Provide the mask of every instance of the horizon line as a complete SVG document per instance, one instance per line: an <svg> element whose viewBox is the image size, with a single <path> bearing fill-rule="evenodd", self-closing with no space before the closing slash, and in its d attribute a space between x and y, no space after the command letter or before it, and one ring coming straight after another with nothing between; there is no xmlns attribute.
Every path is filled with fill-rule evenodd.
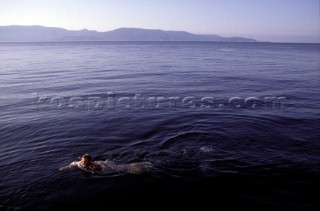
<svg viewBox="0 0 320 211"><path fill-rule="evenodd" d="M0 25L0 27L11 27L15 26L22 27L36 27L53 28L57 28L66 30L71 31L84 31L84 30L96 32L101 33L114 31L120 29L133 29L152 30L156 31L173 32L182 32L189 33L195 35L212 35L219 36L227 38L246 38L253 39L256 41L254 42L263 43L275 43L302 44L320 44L320 40L319 42L294 42L286 41L288 42L277 41L257 40L257 39L249 37L235 36L220 36L222 35L212 33L210 34L195 33L187 31L181 30L166 30L159 28L149 28L129 27L125 27L127 26L117 28L110 30L104 31L100 31L92 29L84 28L76 30L74 29L70 29L58 26L54 26L34 25L22 25L12 24L10 25ZM100 40L102 41L96 40L98 41L82 40L75 40L73 41L0 41L1 43L10 42L23 42L27 43L27 42L31 43L44 42L227 42L225 41L106 41ZM234 41L226 41L231 43Z"/></svg>

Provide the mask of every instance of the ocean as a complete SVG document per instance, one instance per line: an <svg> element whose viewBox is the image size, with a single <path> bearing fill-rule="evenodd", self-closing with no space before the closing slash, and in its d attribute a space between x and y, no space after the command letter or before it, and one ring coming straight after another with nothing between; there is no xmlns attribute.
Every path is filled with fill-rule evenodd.
<svg viewBox="0 0 320 211"><path fill-rule="evenodd" d="M61 209L82 210L93 209L120 210L126 208L144 210L182 209L195 207L199 209L212 208L320 208L320 88L320 44L256 43L184 42L73 42L11 43L1 42L0 47L0 178L0 210L54 210ZM83 153L89 153L97 160L110 160L120 164L147 161L152 162L152 170L140 174L96 174L88 175L77 169L60 172L58 168L79 159Z"/></svg>

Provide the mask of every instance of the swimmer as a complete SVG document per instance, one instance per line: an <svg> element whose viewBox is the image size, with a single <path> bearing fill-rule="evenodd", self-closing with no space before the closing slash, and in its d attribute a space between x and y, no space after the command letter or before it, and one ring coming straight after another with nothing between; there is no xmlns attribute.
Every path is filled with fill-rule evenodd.
<svg viewBox="0 0 320 211"><path fill-rule="evenodd" d="M75 161L66 166L59 168L60 171L70 169L76 167L77 167L87 172L93 173L96 171L111 173L123 173L140 174L145 171L151 168L152 164L149 162L144 162L125 164L119 164L119 165L112 161L92 161L92 158L90 154L87 153L82 156L80 161Z"/></svg>
<svg viewBox="0 0 320 211"><path fill-rule="evenodd" d="M101 165L97 163L92 161L92 158L90 154L87 153L82 156L80 161L75 161L68 165L63 167L59 168L60 172L62 170L70 169L74 167L78 167L83 170L90 171L97 170L101 171L102 170L102 166Z"/></svg>

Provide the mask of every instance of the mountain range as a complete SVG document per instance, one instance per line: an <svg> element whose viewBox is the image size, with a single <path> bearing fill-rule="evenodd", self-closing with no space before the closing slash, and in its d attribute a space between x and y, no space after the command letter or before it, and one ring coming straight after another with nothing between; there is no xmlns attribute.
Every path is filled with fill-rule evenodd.
<svg viewBox="0 0 320 211"><path fill-rule="evenodd" d="M226 42L257 42L253 39L240 37L224 37L216 35L204 35L194 34L183 31L169 31L149 29L131 28L121 28L110 31L102 32L84 29L82 30L68 30L63 28L39 26L18 26L15 25L11 26L0 26L0 41L5 42L35 42L58 41L203 41Z"/></svg>

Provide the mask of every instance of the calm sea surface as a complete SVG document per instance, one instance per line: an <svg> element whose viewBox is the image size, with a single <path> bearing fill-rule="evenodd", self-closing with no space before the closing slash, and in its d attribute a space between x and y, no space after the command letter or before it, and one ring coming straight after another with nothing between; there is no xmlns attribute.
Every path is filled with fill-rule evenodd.
<svg viewBox="0 0 320 211"><path fill-rule="evenodd" d="M62 43L0 43L0 209L7 210L89 209L96 208L115 210L128 206L146 210L195 207L200 208L222 206L226 207L285 208L320 208L320 44L227 43L139 42L66 42ZM151 171L140 175L122 174L96 174L84 176L79 169L61 172L57 169L75 160L88 151L97 160L111 160L117 163L148 161L154 164Z"/></svg>

